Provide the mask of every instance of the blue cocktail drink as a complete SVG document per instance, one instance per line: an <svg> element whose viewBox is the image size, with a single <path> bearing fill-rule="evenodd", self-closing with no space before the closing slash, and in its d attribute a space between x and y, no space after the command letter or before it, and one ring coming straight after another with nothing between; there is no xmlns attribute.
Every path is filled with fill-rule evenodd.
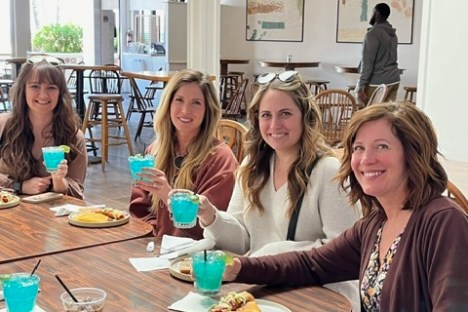
<svg viewBox="0 0 468 312"><path fill-rule="evenodd" d="M7 308L7 311L12 312L29 312L33 311L35 305L35 301L38 293L39 285L40 278L36 275L32 275L28 273L14 273L16 274L11 274L10 278L4 281L3 282L3 290Z"/></svg>
<svg viewBox="0 0 468 312"><path fill-rule="evenodd" d="M188 193L182 192L178 192L173 194L169 197L169 201L170 209L172 213L173 223L175 227L180 228L191 228L196 225L197 215L199 204L199 200L198 196Z"/></svg>
<svg viewBox="0 0 468 312"><path fill-rule="evenodd" d="M192 255L193 271L195 279L194 285L197 292L204 295L216 295L220 290L222 279L226 264L226 256L224 252L220 251L206 251L206 259L204 252L199 252Z"/></svg>
<svg viewBox="0 0 468 312"><path fill-rule="evenodd" d="M63 148L59 146L51 146L49 147L44 147L42 148L43 158L45 163L46 169L48 172L52 172L57 171L58 167L60 163L64 158L65 153Z"/></svg>
<svg viewBox="0 0 468 312"><path fill-rule="evenodd" d="M139 175L142 171L143 168L153 168L154 166L154 156L149 154L143 156L140 154L138 154L134 156L129 156L128 161L129 159L129 165L132 178L133 181L143 180Z"/></svg>

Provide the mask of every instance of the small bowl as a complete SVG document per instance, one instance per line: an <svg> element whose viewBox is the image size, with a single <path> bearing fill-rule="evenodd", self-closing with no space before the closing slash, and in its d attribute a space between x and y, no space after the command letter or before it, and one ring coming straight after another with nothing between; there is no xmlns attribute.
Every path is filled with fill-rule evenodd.
<svg viewBox="0 0 468 312"><path fill-rule="evenodd" d="M73 300L67 292L64 292L61 296L62 304L65 312L73 312L77 311L86 312L103 312L105 300L107 295L105 291L97 288L77 288L75 289L71 289L70 291L79 302L74 302Z"/></svg>

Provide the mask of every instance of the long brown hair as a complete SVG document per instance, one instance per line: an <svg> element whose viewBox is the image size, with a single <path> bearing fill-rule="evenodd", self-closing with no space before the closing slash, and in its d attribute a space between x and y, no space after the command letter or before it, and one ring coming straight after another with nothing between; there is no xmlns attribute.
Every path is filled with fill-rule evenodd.
<svg viewBox="0 0 468 312"><path fill-rule="evenodd" d="M355 140L357 133L363 124L369 121L383 119L389 122L394 133L402 144L404 152L406 171L408 176L407 197L404 209L418 209L443 193L447 185L447 174L438 159L439 155L437 137L429 117L412 103L405 102L401 103L390 103L373 105L359 111L353 115L344 135L344 149L342 163L337 178L344 190L349 189L349 198L351 203L361 202L364 216L367 216L373 207L382 207L377 199L364 193L351 168L352 146Z"/></svg>
<svg viewBox="0 0 468 312"><path fill-rule="evenodd" d="M39 175L39 171L42 164L32 155L32 147L34 143L34 138L32 126L28 114L29 107L26 101L26 84L33 76L37 82L45 82L57 85L59 92L59 96L57 105L54 110L51 122L51 135L54 139L55 145L67 145L71 148L70 153L66 155L68 161L74 159L79 152L76 146L76 135L80 127L80 121L77 115L73 110L72 105L72 98L68 90L64 75L60 68L50 64L46 60L36 63L24 63L19 74L10 91L12 103L12 112L10 117L6 123L2 135L1 155L6 167L10 168L10 176L15 179L20 180L26 180Z"/></svg>
<svg viewBox="0 0 468 312"><path fill-rule="evenodd" d="M261 85L248 108L248 119L250 126L246 136L247 140L245 147L247 162L239 169L243 188L250 203L251 209L257 209L262 213L265 209L260 200L260 193L270 176L270 158L275 152L262 138L259 127L259 106L267 90L278 90L290 94L302 114L303 132L300 143L300 154L292 165L288 175L288 188L290 203L287 214L291 215L299 199L305 192L309 178L307 173L319 155L325 156L334 154L325 142L321 132L322 127L320 110L314 102L311 92L298 73L291 82L283 82L278 79L274 79L268 84Z"/></svg>

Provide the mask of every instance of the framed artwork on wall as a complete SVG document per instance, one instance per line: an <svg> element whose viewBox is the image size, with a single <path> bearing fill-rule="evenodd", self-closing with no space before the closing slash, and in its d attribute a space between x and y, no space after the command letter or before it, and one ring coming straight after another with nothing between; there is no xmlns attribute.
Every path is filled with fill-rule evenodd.
<svg viewBox="0 0 468 312"><path fill-rule="evenodd" d="M305 0L246 0L246 41L278 41L303 42L304 14L304 4Z"/></svg>
<svg viewBox="0 0 468 312"><path fill-rule="evenodd" d="M369 23L375 5L382 2L387 3L391 9L391 13L388 19L389 23L396 29L398 40L400 44L412 44L414 9L414 0L338 0L338 12L337 21L336 42L347 43L362 43L367 30L371 26Z"/></svg>

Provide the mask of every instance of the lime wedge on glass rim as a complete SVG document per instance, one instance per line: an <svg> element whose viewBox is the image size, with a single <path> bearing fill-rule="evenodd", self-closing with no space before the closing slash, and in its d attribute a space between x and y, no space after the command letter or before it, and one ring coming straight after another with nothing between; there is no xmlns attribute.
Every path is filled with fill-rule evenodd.
<svg viewBox="0 0 468 312"><path fill-rule="evenodd" d="M9 280L11 278L11 274L0 274L0 285L2 285L4 281Z"/></svg>
<svg viewBox="0 0 468 312"><path fill-rule="evenodd" d="M195 194L191 194L190 196L189 194L189 199L192 203L199 204L199 197Z"/></svg>
<svg viewBox="0 0 468 312"><path fill-rule="evenodd" d="M69 153L70 151L70 147L66 145L60 145L59 147L63 149L64 153Z"/></svg>

